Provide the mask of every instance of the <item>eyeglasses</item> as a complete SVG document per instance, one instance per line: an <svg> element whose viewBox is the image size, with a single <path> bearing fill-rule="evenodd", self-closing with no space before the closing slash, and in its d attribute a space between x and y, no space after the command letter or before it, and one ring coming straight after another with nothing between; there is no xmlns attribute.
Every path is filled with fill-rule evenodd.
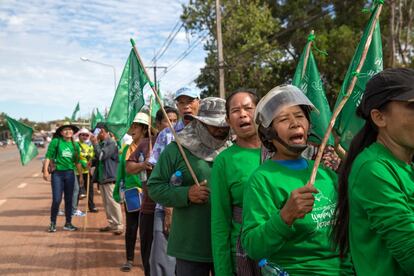
<svg viewBox="0 0 414 276"><path fill-rule="evenodd" d="M88 136L90 135L86 133L82 133L78 136Z"/></svg>

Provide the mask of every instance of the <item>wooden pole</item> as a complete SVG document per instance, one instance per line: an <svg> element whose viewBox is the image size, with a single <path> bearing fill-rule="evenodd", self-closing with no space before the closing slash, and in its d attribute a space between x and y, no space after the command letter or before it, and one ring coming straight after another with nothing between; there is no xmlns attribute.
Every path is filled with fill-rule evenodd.
<svg viewBox="0 0 414 276"><path fill-rule="evenodd" d="M220 1L216 0L216 18L217 38L218 59L219 71L219 94L220 98L225 99L225 93L224 74L224 63L223 50L222 35L221 22L221 18Z"/></svg>
<svg viewBox="0 0 414 276"><path fill-rule="evenodd" d="M301 78L302 80L304 76L306 71L308 61L310 53L310 51L312 44L313 41L309 41L306 49L306 53L303 66L302 71ZM311 35L314 35L314 30L312 30L311 33Z"/></svg>
<svg viewBox="0 0 414 276"><path fill-rule="evenodd" d="M373 33L375 29L378 19L382 9L382 4L379 4L378 8L376 11L375 17L368 36L367 40L364 46L364 50L354 76L353 77L350 85L347 90L346 94L337 107L333 114L328 126L328 128L324 136L321 144L319 147L316 159L315 160L310 179L307 185L312 186L315 181L317 170L321 161L323 153L332 130L338 116L341 111L352 93L357 80L357 76L360 72L364 64L369 48L371 44Z"/></svg>
<svg viewBox="0 0 414 276"><path fill-rule="evenodd" d="M188 160L188 159L180 142L172 124L168 117L168 116L165 110L162 102L158 95L158 94L153 85L151 85L152 90L155 97L159 104L164 116L167 120L169 127L171 130L177 144L179 150L193 179L196 185L200 185L198 180L191 165ZM135 54L148 80L150 79L146 70L144 65L143 64L139 54L136 48L135 41L131 38L130 40Z"/></svg>
<svg viewBox="0 0 414 276"><path fill-rule="evenodd" d="M90 185L90 178L89 169L88 169L86 185L87 186L86 193L85 214L85 218L83 227L83 231L86 231L87 225L88 206L89 197ZM83 175L78 176L81 177L83 177Z"/></svg>
<svg viewBox="0 0 414 276"><path fill-rule="evenodd" d="M149 110L149 125L148 129L149 145L149 154L151 154L152 150L152 132L151 134L152 126L152 116L151 118L152 112L152 108L153 98L151 95L150 99Z"/></svg>

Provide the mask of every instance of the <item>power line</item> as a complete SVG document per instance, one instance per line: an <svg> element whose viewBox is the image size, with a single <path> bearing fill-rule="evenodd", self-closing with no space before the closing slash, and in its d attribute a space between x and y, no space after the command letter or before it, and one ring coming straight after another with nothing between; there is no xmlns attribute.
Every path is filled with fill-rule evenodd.
<svg viewBox="0 0 414 276"><path fill-rule="evenodd" d="M167 66L168 68L160 78L160 80L169 72L173 69L185 58L208 36L208 32L206 32L203 36L199 36L182 54L172 63L168 66Z"/></svg>
<svg viewBox="0 0 414 276"><path fill-rule="evenodd" d="M171 31L169 35L164 42L158 51L155 55L152 60L153 62L160 59L164 54L171 44L181 29L184 25L184 23L181 23L182 24L178 27L179 23L180 25L180 19L179 19Z"/></svg>

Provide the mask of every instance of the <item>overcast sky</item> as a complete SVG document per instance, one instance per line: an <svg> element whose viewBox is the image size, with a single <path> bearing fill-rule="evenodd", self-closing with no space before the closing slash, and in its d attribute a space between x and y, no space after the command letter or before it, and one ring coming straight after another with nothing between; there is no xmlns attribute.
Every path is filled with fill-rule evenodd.
<svg viewBox="0 0 414 276"><path fill-rule="evenodd" d="M134 38L145 65L152 66L152 59L179 20L182 10L181 4L189 1L180 0L133 0L129 1L101 0L82 0L60 1L53 0L19 1L1 0L0 5L0 110L15 118L28 118L35 121L46 121L70 117L78 100L80 104L80 114L85 117L96 107L102 110L110 107L114 93L114 75L112 67L81 61L79 57L86 57L92 60L115 66L117 84L131 48L129 38ZM198 35L186 34L183 27L164 55L157 63L161 66L171 66L188 47L195 46L194 50L164 76L162 70L158 76L162 78L160 86L165 93L174 91L181 86L193 83L204 63L205 53Z"/></svg>

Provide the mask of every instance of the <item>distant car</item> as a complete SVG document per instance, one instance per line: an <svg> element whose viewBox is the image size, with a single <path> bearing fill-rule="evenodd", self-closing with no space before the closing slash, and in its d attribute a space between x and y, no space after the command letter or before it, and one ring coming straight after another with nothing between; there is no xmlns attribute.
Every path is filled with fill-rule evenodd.
<svg viewBox="0 0 414 276"><path fill-rule="evenodd" d="M40 137L37 137L33 139L33 144L34 142L35 146L43 148L45 147L45 142L44 138Z"/></svg>

